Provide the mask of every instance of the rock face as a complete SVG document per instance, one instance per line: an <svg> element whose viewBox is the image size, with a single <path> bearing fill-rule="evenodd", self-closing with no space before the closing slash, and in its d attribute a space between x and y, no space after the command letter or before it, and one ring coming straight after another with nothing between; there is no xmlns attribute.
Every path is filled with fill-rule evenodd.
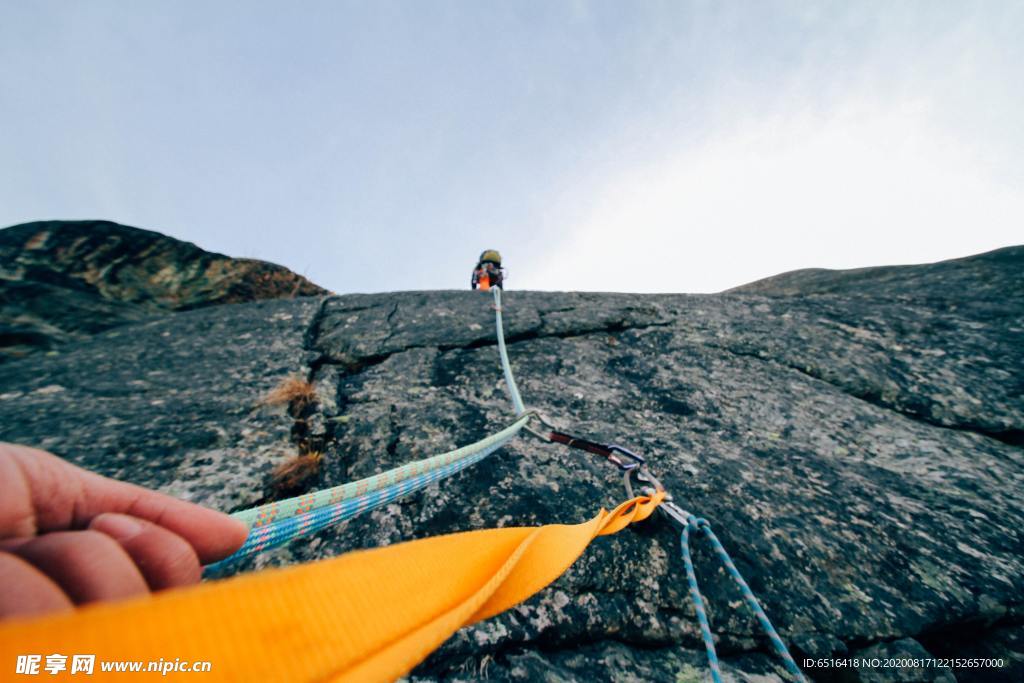
<svg viewBox="0 0 1024 683"><path fill-rule="evenodd" d="M0 361L40 350L48 350L72 340L81 340L99 331L173 311L186 310L213 305L326 294L324 290L279 265L248 259L233 259L160 234L106 221L48 221L27 223L0 230Z"/></svg>
<svg viewBox="0 0 1024 683"><path fill-rule="evenodd" d="M1018 246L1000 249L973 257L909 267L903 266L874 267L840 271L821 269L799 270L764 279L732 289L730 293L746 293L788 297L821 294L853 295L897 302L926 304L934 308L955 310L969 308L976 315L998 316L1019 315L1019 300L1024 288L1024 271L1020 268L1024 247Z"/></svg>
<svg viewBox="0 0 1024 683"><path fill-rule="evenodd" d="M1024 247L947 263L882 271L884 285L865 275L816 275L809 292L796 296L801 275L786 276L720 295L651 295L507 292L505 312L509 349L523 399L569 432L624 445L642 453L680 505L708 519L798 660L854 656L879 659L980 657L1002 659L1002 667L805 668L816 681L1024 679L1024 304ZM183 312L100 334L52 356L35 356L0 367L0 438L45 448L93 469L225 510L242 509L268 497L268 473L303 440L325 451L316 487L330 486L477 440L510 422L511 412L497 360L489 296L467 292L414 292L251 303ZM678 530L661 516L595 543L553 586L502 615L462 630L412 673L412 680L576 681L709 680L680 556ZM333 556L346 551L471 528L581 521L626 497L617 470L599 459L525 436L472 469L359 519L257 557L242 570ZM693 557L727 678L752 682L787 678L711 550L698 539ZM295 372L315 381L318 401L298 415L259 406L259 397Z"/></svg>

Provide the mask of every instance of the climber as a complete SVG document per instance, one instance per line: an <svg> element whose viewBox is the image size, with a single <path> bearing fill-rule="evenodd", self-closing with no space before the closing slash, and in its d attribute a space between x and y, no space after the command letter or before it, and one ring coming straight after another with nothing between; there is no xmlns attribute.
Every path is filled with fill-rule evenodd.
<svg viewBox="0 0 1024 683"><path fill-rule="evenodd" d="M473 272L471 280L471 289L489 290L491 286L501 287L503 284L504 273L501 267L501 257L499 252L495 250L487 250L480 254L478 263Z"/></svg>
<svg viewBox="0 0 1024 683"><path fill-rule="evenodd" d="M248 533L245 524L224 514L141 487L103 477L81 469L49 453L22 446L0 443L0 581L0 619L69 610L73 605L118 599L199 582L202 565L228 556L242 545Z"/></svg>

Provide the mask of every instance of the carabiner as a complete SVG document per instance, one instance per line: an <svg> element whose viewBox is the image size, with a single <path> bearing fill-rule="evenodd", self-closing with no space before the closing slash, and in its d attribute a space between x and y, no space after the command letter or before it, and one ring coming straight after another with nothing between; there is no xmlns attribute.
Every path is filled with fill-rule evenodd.
<svg viewBox="0 0 1024 683"><path fill-rule="evenodd" d="M542 413L535 409L528 409L519 415L529 415L533 418L536 418L539 422L553 431L558 430ZM553 442L549 435L546 435L534 429L527 424L523 429L539 439L546 442Z"/></svg>
<svg viewBox="0 0 1024 683"><path fill-rule="evenodd" d="M686 527L692 515L674 502L672 496L666 490L660 481L649 471L645 465L639 465L626 471L624 475L624 482L627 494L631 498L636 497L631 480L634 476L639 483L648 485L641 489L641 493L648 495L657 492L664 492L665 496L659 507L669 519L682 527Z"/></svg>
<svg viewBox="0 0 1024 683"><path fill-rule="evenodd" d="M519 415L529 415L537 420L550 430L547 434L538 431L527 425L522 428L529 433L546 442L557 443L576 449L585 451L603 457L613 464L621 471L629 471L644 465L646 461L642 456L619 445L598 443L584 438L575 436L561 431L537 410L530 409Z"/></svg>
<svg viewBox="0 0 1024 683"><path fill-rule="evenodd" d="M619 445L598 443L587 439L556 430L552 430L548 436L549 441L562 444L569 447L587 452L604 458L615 466L621 471L628 471L644 464L645 461L643 457Z"/></svg>
<svg viewBox="0 0 1024 683"><path fill-rule="evenodd" d="M615 444L609 444L606 447L609 452L607 459L618 467L621 471L628 472L643 466L646 462L644 458L638 454L623 447ZM619 453L633 462L626 462L614 454Z"/></svg>

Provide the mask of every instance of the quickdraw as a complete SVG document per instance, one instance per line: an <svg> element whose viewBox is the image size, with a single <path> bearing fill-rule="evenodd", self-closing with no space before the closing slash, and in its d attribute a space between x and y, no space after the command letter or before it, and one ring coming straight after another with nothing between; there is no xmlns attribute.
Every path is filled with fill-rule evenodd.
<svg viewBox="0 0 1024 683"><path fill-rule="evenodd" d="M796 681L805 682L804 676L757 599L706 519L697 517L678 505L657 477L651 473L644 457L619 445L599 443L560 431L538 412L533 411L534 416L551 431L545 434L526 426L524 430L544 441L556 443L601 456L622 471L625 490L630 498L635 498L634 479L641 494L651 495L660 492L664 497L658 508L669 520L681 530L680 542L690 595L693 600L709 665L714 683L722 683L721 672L713 637L690 553L689 540L690 532L701 532L707 537L719 559L740 590L747 605L758 621L787 670Z"/></svg>

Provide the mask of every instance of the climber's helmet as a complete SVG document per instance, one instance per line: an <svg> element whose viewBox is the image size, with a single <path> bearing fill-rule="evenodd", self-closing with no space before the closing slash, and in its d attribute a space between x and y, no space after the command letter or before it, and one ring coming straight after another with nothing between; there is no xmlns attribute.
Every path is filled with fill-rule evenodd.
<svg viewBox="0 0 1024 683"><path fill-rule="evenodd" d="M501 267L501 258L500 253L496 250L486 250L480 254L479 262L480 264L491 263L497 266Z"/></svg>

